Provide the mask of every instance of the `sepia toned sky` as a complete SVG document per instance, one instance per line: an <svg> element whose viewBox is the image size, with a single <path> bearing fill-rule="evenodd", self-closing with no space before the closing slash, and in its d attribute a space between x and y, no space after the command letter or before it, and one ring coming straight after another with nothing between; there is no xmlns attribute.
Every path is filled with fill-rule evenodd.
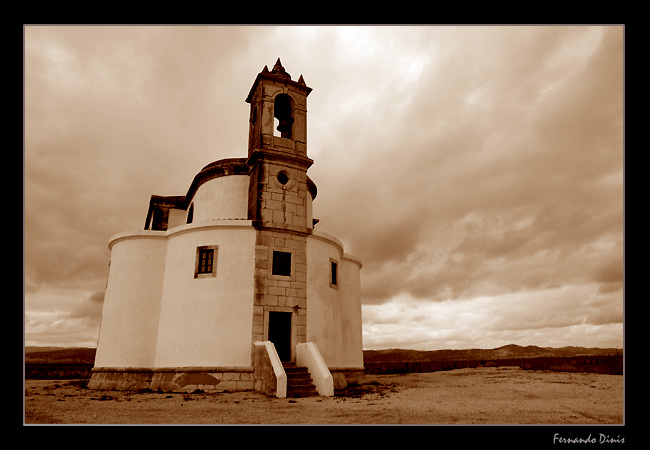
<svg viewBox="0 0 650 450"><path fill-rule="evenodd" d="M348 252L361 257L364 348L492 348L508 344L548 346L623 347L624 315L624 26L25 26L24 31L24 345L96 346L110 255L106 242L116 233L143 229L150 195L185 195L194 176L210 161L247 155L249 105L244 101L256 76L266 64L271 69L278 58L295 81L301 75L313 90L308 99L308 155L315 161L308 174L319 188L313 210L320 230L340 238Z"/></svg>

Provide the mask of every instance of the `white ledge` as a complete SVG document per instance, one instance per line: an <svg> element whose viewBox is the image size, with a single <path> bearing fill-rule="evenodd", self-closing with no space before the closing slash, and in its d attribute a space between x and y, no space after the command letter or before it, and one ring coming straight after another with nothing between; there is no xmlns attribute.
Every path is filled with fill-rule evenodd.
<svg viewBox="0 0 650 450"><path fill-rule="evenodd" d="M113 235L108 242L109 251L115 243L121 240L130 239L165 239L171 236L187 232L217 228L229 228L234 229L253 228L252 221L247 219L215 219L211 220L185 224L166 230L141 230L130 232L123 232ZM361 268L363 265L361 258L344 252L344 248L342 242L330 234L314 230L309 236L324 241L337 246L342 256L343 260L357 264Z"/></svg>
<svg viewBox="0 0 650 450"><path fill-rule="evenodd" d="M109 251L115 243L121 240L130 239L165 239L171 236L181 233L216 228L243 228L252 227L252 221L247 219L217 219L181 225L167 230L141 230L129 232L123 232L113 235L108 242Z"/></svg>
<svg viewBox="0 0 650 450"><path fill-rule="evenodd" d="M335 245L339 250L342 255L342 259L359 265L360 269L363 265L362 260L358 257L344 252L344 248L342 242L335 237L327 233L319 231L313 230L312 234L308 237L313 237Z"/></svg>
<svg viewBox="0 0 650 450"><path fill-rule="evenodd" d="M361 259L357 256L345 253L342 258L343 260L351 262L356 264L361 268L363 267L363 263Z"/></svg>

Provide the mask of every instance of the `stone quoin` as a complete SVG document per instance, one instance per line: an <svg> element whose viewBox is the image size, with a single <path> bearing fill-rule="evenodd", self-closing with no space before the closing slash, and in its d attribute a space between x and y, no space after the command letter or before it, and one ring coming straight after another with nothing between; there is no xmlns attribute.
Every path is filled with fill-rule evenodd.
<svg viewBox="0 0 650 450"><path fill-rule="evenodd" d="M295 82L278 61L271 71L266 65L256 78L245 101L250 105L247 157L217 160L205 166L194 178L185 196L151 196L144 230L117 234L108 241L111 257L95 362L89 387L103 389L149 389L169 391L194 391L257 390L282 397L292 394L286 378L291 379L292 366L306 367L320 395L327 395L364 375L360 289L361 259L346 253L339 239L314 229L319 220L313 218L312 205L318 190L306 172L313 162L307 155L307 98L311 91L301 75Z"/></svg>

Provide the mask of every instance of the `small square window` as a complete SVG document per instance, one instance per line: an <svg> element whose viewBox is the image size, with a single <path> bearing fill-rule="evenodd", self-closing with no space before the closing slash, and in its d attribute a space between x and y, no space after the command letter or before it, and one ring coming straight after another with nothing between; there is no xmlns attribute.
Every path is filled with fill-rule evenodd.
<svg viewBox="0 0 650 450"><path fill-rule="evenodd" d="M216 259L218 246L201 246L197 248L194 278L198 278L208 276L216 276Z"/></svg>
<svg viewBox="0 0 650 450"><path fill-rule="evenodd" d="M291 252L273 251L272 271L272 275L291 276Z"/></svg>
<svg viewBox="0 0 650 450"><path fill-rule="evenodd" d="M213 267L214 249L199 249L199 267L197 272L200 274L205 273L212 273Z"/></svg>

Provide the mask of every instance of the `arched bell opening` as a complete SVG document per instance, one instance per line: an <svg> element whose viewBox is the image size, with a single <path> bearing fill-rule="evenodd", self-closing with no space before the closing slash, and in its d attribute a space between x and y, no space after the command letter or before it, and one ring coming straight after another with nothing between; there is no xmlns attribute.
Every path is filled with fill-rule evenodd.
<svg viewBox="0 0 650 450"><path fill-rule="evenodd" d="M293 139L293 125L294 121L293 114L293 101L289 95L285 94L280 94L275 97L274 104L274 135L289 139Z"/></svg>

